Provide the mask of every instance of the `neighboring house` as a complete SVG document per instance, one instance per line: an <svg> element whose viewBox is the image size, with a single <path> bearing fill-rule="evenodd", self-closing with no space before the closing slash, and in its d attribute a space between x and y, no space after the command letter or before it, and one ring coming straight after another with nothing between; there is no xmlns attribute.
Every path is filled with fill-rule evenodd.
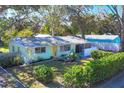
<svg viewBox="0 0 124 93"><path fill-rule="evenodd" d="M120 49L120 43L121 41L119 36L117 35L85 35L85 39L89 42L91 43L99 49L103 50L112 51L119 51Z"/></svg>
<svg viewBox="0 0 124 93"><path fill-rule="evenodd" d="M54 58L64 56L62 55L67 55L73 52L80 54L82 57L89 56L90 56L90 52L97 49L96 47L92 47L90 43L86 43L83 39L77 37L71 36L57 36L53 37L48 35L39 35L34 37L20 38L14 38L11 40L9 45L10 51L10 52L14 53L12 52L18 53L22 56L26 64L27 63L28 63L42 60L47 59L53 58L54 56ZM84 51L84 56L83 54Z"/></svg>

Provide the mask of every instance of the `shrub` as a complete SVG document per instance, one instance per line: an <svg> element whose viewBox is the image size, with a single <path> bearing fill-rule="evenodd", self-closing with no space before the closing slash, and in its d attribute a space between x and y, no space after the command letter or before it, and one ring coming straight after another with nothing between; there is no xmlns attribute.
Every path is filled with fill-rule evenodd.
<svg viewBox="0 0 124 93"><path fill-rule="evenodd" d="M95 84L96 83L112 77L113 75L117 73L123 69L124 69L124 53L118 53L108 56L104 57L89 64L89 65L92 69L91 77L90 77L92 84Z"/></svg>
<svg viewBox="0 0 124 93"><path fill-rule="evenodd" d="M0 61L0 66L5 67L9 67L16 66L20 65L24 63L23 59L18 55L4 54L2 56L1 54Z"/></svg>
<svg viewBox="0 0 124 93"><path fill-rule="evenodd" d="M114 75L118 73L120 71L124 69L124 52L120 52L122 53L118 53L104 57L98 60L93 61L89 63L88 63L82 67L79 66L75 66L73 67L64 74L65 86L68 87L87 87L91 86L90 87L97 84L98 83L102 81L110 78Z"/></svg>
<svg viewBox="0 0 124 93"><path fill-rule="evenodd" d="M45 83L48 83L52 81L53 79L53 72L51 68L44 65L42 65L38 66L34 67L34 68L33 72L36 77L39 81L41 81Z"/></svg>
<svg viewBox="0 0 124 93"><path fill-rule="evenodd" d="M67 56L70 58L75 60L76 58L77 60L78 55L75 53L71 53Z"/></svg>
<svg viewBox="0 0 124 93"><path fill-rule="evenodd" d="M64 74L64 83L65 87L86 87L88 83L87 81L90 81L87 79L90 79L86 76L89 76L87 71L88 71L89 68L85 67L85 68L82 66L76 65L74 66L70 69ZM88 68L87 69L87 70L84 69Z"/></svg>
<svg viewBox="0 0 124 93"><path fill-rule="evenodd" d="M99 59L103 57L108 56L114 54L111 52L107 52L99 50L95 50L91 52L91 55L93 59Z"/></svg>

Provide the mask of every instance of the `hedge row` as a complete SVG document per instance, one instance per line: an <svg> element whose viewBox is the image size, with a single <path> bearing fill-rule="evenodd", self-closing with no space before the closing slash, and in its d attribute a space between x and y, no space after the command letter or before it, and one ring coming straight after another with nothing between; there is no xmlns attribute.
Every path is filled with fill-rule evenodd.
<svg viewBox="0 0 124 93"><path fill-rule="evenodd" d="M6 53L8 54L1 54L0 59L0 66L5 67L3 68L9 67L16 66L20 65L24 63L23 59L18 55L14 55L10 54Z"/></svg>
<svg viewBox="0 0 124 93"><path fill-rule="evenodd" d="M103 57L108 56L114 54L112 52L108 52L100 50L95 50L91 52L91 55L93 59L99 59Z"/></svg>
<svg viewBox="0 0 124 93"><path fill-rule="evenodd" d="M110 78L114 75L118 73L120 71L124 69L124 52L120 53L118 53L108 56L102 58L98 60L96 60L87 64L86 66L78 67L80 66L75 67L75 66L73 67L68 71L64 74L64 80L65 80L64 82L66 87L90 87L96 84L97 83L109 78Z"/></svg>

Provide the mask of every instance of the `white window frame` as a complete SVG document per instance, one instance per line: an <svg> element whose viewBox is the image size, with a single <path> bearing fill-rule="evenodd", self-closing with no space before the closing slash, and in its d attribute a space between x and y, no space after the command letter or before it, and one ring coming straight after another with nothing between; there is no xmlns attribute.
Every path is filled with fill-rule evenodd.
<svg viewBox="0 0 124 93"><path fill-rule="evenodd" d="M36 47L35 50L36 55L38 53L46 53L46 47ZM42 52L42 48L45 48L44 52L43 50ZM36 53L36 49L39 48L39 49Z"/></svg>

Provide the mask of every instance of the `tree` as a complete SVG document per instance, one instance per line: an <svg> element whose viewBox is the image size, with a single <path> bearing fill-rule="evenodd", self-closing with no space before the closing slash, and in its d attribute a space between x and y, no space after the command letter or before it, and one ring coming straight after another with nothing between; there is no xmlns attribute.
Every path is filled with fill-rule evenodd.
<svg viewBox="0 0 124 93"><path fill-rule="evenodd" d="M19 37L29 37L33 35L32 29L30 27L23 29L23 30L18 32L17 35Z"/></svg>
<svg viewBox="0 0 124 93"><path fill-rule="evenodd" d="M93 7L89 6L77 5L76 6L70 5L72 6L67 6L68 13L70 17L70 18L74 16L76 16L76 20L78 27L83 39L85 39L85 35L84 37L85 33L85 29L84 31L85 26L84 25L85 23L82 19L81 21L82 17L82 16L86 16L88 13L88 11Z"/></svg>
<svg viewBox="0 0 124 93"><path fill-rule="evenodd" d="M118 21L120 26L120 30L118 34L120 36L121 40L121 50L124 51L124 6L122 5L121 7L122 11L122 15L119 14L118 7L117 5L110 5L112 6L108 6L108 7L111 11L116 17L116 18Z"/></svg>
<svg viewBox="0 0 124 93"><path fill-rule="evenodd" d="M38 12L40 12L44 11L45 15L44 14L44 19L45 23L49 26L50 30L50 34L53 36L60 32L60 34L62 30L57 28L61 27L59 28L61 28L62 19L65 14L65 7L64 6L54 5L55 6L51 5L53 6L43 6L41 7L41 11Z"/></svg>
<svg viewBox="0 0 124 93"><path fill-rule="evenodd" d="M27 6L23 5L24 6L19 6L13 5L15 6L11 6L7 5L9 6L1 6L0 11L1 11L2 19L1 17L2 21L3 21L2 23L0 23L0 24L4 24L3 23L4 22L6 22L7 23L3 25L2 28L3 29L0 29L1 34L2 32L7 30L12 27L13 27L18 30L18 31L23 29L27 27L28 26L32 26L30 25L38 24L34 22L32 18L33 17L35 16L35 12L37 12L39 8L39 6L29 6L31 5ZM9 14L8 11L9 10L11 10L12 13ZM8 15L12 15L9 17L8 16Z"/></svg>
<svg viewBox="0 0 124 93"><path fill-rule="evenodd" d="M98 34L105 34L110 33L115 35L119 33L119 25L117 21L115 21L115 15L111 14L106 14L108 15L104 15L104 17L100 16L97 16L97 17L96 21L97 19L96 23L96 27L98 30ZM102 18L101 19L101 17L102 17Z"/></svg>

